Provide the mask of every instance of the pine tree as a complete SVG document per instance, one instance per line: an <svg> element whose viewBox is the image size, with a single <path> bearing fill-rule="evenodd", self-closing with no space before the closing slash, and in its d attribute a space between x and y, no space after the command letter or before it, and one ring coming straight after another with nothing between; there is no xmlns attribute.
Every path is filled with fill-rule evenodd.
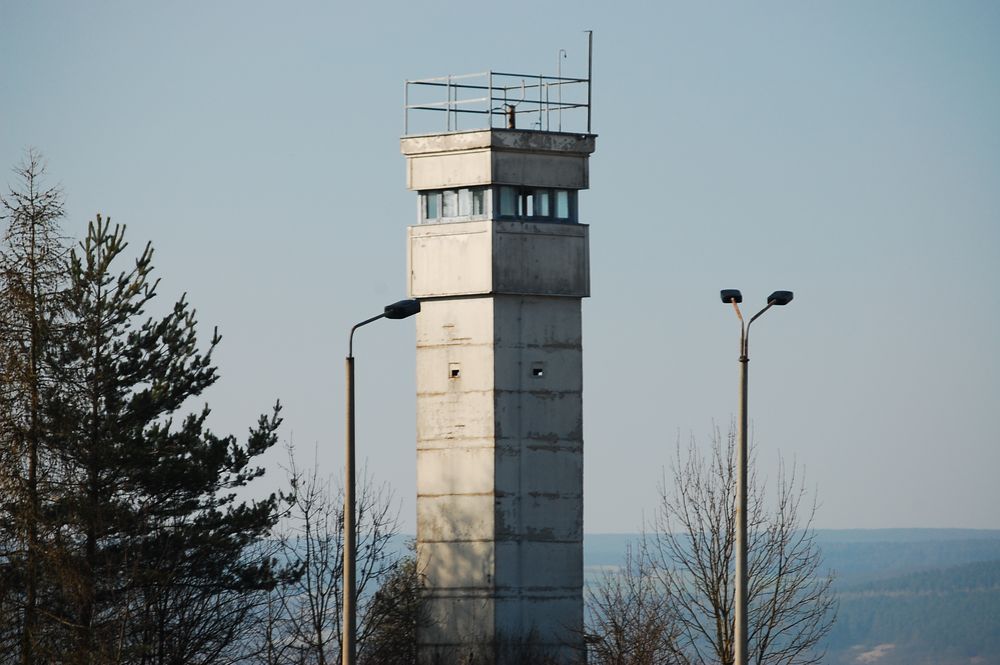
<svg viewBox="0 0 1000 665"><path fill-rule="evenodd" d="M58 224L63 215L63 199L59 189L42 187L45 168L39 153L29 149L23 163L13 170L21 182L0 199L7 227L0 250L0 498L0 651L3 662L33 663L41 635L38 607L41 590L46 534L42 523L51 479L46 448L46 426L41 395L52 379L45 362L47 351L58 333L62 316L61 293L65 279L65 248Z"/></svg>
<svg viewBox="0 0 1000 665"><path fill-rule="evenodd" d="M52 509L52 520L59 525L58 597L50 609L70 631L62 638L76 662L207 663L225 661L246 625L250 595L273 587L276 573L271 560L249 556L254 544L267 536L277 517L276 499L238 503L233 492L264 473L250 463L276 442L280 406L261 418L242 445L234 436L217 436L205 428L209 410L177 417L187 399L197 397L218 379L210 356L221 338L214 334L206 352L199 351L195 315L183 297L165 317L143 319L144 309L156 295L157 282L151 279L153 251L148 244L128 271L115 272L126 246L124 229L98 217L69 261L66 315L73 325L53 360L58 379L44 396L52 423L53 449L65 479Z"/></svg>
<svg viewBox="0 0 1000 665"><path fill-rule="evenodd" d="M147 245L132 265L123 271L124 229L98 217L77 250L68 252L59 228L64 206L59 189L41 187L44 168L39 153L32 151L15 171L21 181L0 199L7 227L0 250L0 663L225 663L239 658L258 598L263 599L285 573L267 553L267 538L277 519L277 499L237 502L236 491L264 473L253 462L276 442L280 406L258 420L243 443L207 429L208 408L185 415L183 408L219 378L210 356L221 338L215 333L205 351L200 351L195 315L183 297L161 318L147 318L144 311L156 294L157 282L151 278L153 249Z"/></svg>

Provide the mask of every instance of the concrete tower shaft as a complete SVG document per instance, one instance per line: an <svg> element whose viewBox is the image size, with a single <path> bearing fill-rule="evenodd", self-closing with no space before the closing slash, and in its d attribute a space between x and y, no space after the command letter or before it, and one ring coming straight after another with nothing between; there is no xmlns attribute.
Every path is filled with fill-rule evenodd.
<svg viewBox="0 0 1000 665"><path fill-rule="evenodd" d="M470 654L481 664L522 662L535 654L566 663L583 662L583 609L582 587L583 485L581 298L589 295L588 226L579 223L577 192L588 187L588 159L594 148L594 135L507 129L490 129L403 138L402 151L407 159L407 186L419 193L418 224L409 228L409 294L423 303L417 322L417 545L420 570L426 577L430 624L421 629L418 639L422 662L467 663Z"/></svg>

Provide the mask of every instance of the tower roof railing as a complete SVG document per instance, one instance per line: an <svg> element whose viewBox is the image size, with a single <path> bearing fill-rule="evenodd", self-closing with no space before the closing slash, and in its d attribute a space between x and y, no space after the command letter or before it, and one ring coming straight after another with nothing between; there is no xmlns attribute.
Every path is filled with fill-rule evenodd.
<svg viewBox="0 0 1000 665"><path fill-rule="evenodd" d="M546 131L591 132L591 77L584 78L487 71L473 74L453 75L404 81L404 135L461 131L501 127ZM443 115L433 121L434 113Z"/></svg>

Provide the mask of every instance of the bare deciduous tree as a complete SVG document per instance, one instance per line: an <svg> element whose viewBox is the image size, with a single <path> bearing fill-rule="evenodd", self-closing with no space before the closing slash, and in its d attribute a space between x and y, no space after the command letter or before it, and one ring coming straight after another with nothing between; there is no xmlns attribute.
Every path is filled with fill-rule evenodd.
<svg viewBox="0 0 1000 665"><path fill-rule="evenodd" d="M707 459L691 443L685 453L678 447L668 486L661 487L661 500L644 543L644 552L675 613L679 631L673 654L677 662L694 665L733 662L734 566L736 492L735 433L731 430L725 440L717 429ZM831 592L832 574L822 572L822 555L815 542L811 527L816 509L815 501L808 503L804 484L780 462L772 500L756 473L750 473L748 488L748 659L756 665L804 665L822 660L817 648L835 620L835 601Z"/></svg>
<svg viewBox="0 0 1000 665"><path fill-rule="evenodd" d="M640 553L633 552L631 546L627 549L624 566L618 570L604 571L599 579L588 590L588 601L590 616L590 634L588 638L588 662L594 665L657 665L671 662L678 622L648 563Z"/></svg>
<svg viewBox="0 0 1000 665"><path fill-rule="evenodd" d="M725 438L716 430L709 455L703 455L692 442L685 451L679 444L669 477L660 488L660 502L644 534L638 560L630 555L622 572L604 580L590 596L592 650L604 659L599 663L677 663L683 665L732 664L734 659L734 619L736 499L735 432ZM770 494L754 472L750 474L748 489L748 659L755 665L805 665L821 662L821 641L835 621L836 602L831 590L833 576L822 571L822 557L811 528L816 509L800 479L781 462L774 489ZM653 657L630 652L623 646L641 639L662 649ZM645 622L651 625L638 636L629 638L628 631ZM655 614L663 623L649 621Z"/></svg>
<svg viewBox="0 0 1000 665"><path fill-rule="evenodd" d="M288 509L278 543L279 556L298 573L296 579L276 589L265 602L264 637L258 660L269 665L331 665L341 661L343 552L343 489L320 477L315 466L307 471L298 467L292 452L289 448L289 479L292 490L286 498ZM384 659L406 657L407 651L400 652L399 645L412 649L415 642L415 624L419 615L419 576L412 558L397 553L398 516L391 492L384 486L376 486L362 473L357 502L358 518L357 592L359 601L358 658L361 663L413 662Z"/></svg>

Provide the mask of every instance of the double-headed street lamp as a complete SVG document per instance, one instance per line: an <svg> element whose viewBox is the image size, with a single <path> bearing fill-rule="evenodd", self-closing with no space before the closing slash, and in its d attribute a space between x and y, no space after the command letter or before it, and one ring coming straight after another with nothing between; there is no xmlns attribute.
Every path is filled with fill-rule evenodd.
<svg viewBox="0 0 1000 665"><path fill-rule="evenodd" d="M356 584L355 565L356 561L355 486L355 418L353 337L356 330L365 325L382 318L401 319L407 318L419 312L421 308L419 300L402 300L385 307L383 313L358 323L351 328L349 338L349 351L346 361L346 470L343 543L344 547L343 578L343 625L341 651L343 665L354 665L356 658Z"/></svg>
<svg viewBox="0 0 1000 665"><path fill-rule="evenodd" d="M739 439L737 457L737 506L735 616L735 665L747 665L748 648L747 633L748 614L747 599L747 419L748 369L749 356L748 351L749 327L756 319L773 306L788 304L793 298L792 291L775 291L768 298L766 306L745 323L739 305L742 300L741 291L734 289L727 289L720 292L722 302L732 305L740 321L741 326L740 349L740 372Z"/></svg>

